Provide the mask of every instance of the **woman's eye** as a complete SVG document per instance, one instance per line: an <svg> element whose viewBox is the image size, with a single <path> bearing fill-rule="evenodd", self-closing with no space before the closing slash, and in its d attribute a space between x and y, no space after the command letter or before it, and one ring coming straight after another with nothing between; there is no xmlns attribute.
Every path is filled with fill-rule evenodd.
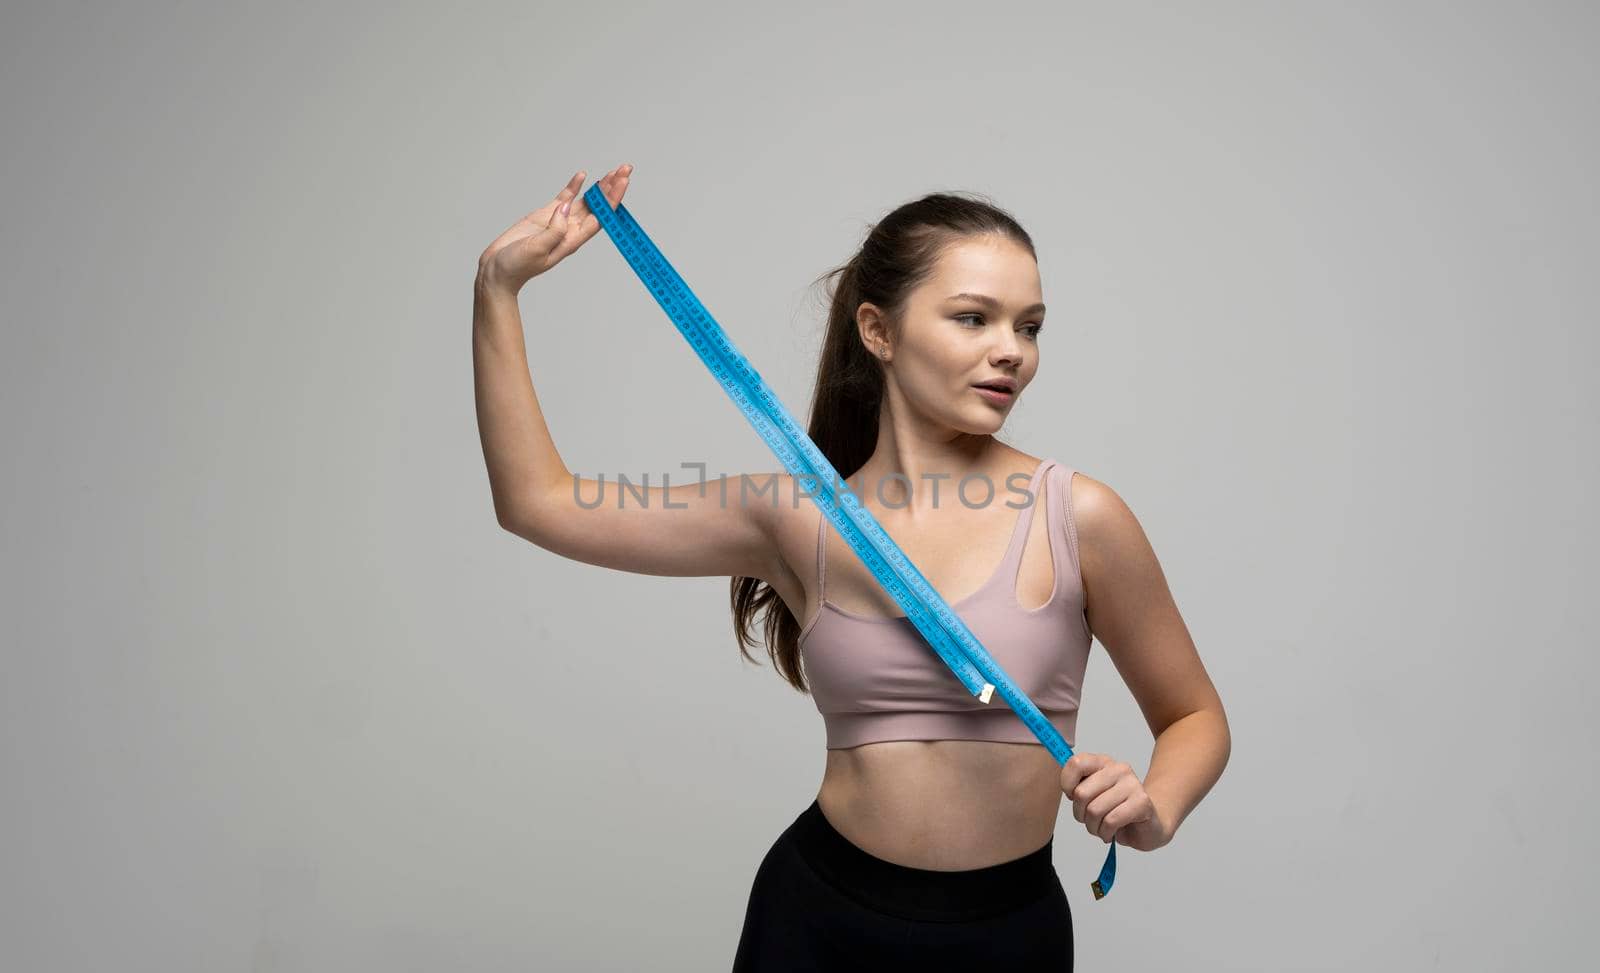
<svg viewBox="0 0 1600 973"><path fill-rule="evenodd" d="M1038 341L1038 332L1045 330L1045 325L1024 325L1024 329L1029 337L1030 341ZM978 314L956 314L954 320L961 322L965 322L966 318L976 318L980 324L984 319L984 315Z"/></svg>
<svg viewBox="0 0 1600 973"><path fill-rule="evenodd" d="M1032 324L1024 327L1030 339L1037 340L1039 334L1042 330L1043 324ZM983 319L981 314L973 313L969 313L955 316L954 319L960 321L965 321L968 319L975 319L977 323L981 324Z"/></svg>

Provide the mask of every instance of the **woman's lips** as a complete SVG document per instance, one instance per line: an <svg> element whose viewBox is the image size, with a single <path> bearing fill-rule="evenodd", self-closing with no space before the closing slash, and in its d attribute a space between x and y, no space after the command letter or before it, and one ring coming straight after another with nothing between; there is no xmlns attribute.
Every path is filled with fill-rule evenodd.
<svg viewBox="0 0 1600 973"><path fill-rule="evenodd" d="M1015 397L1013 393L998 390L986 387L972 386L977 392L991 403L997 405L1009 405Z"/></svg>

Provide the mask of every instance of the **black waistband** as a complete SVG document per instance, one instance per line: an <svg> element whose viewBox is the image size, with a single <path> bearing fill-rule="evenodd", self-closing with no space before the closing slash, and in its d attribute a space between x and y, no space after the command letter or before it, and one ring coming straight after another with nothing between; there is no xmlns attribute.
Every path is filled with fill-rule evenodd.
<svg viewBox="0 0 1600 973"><path fill-rule="evenodd" d="M920 869L880 859L852 843L832 826L815 799L787 829L800 853L822 879L861 904L892 915L927 921L964 921L995 916L1030 903L1061 888L1052 860L1053 837L1037 850L1016 859L977 869L954 871Z"/></svg>

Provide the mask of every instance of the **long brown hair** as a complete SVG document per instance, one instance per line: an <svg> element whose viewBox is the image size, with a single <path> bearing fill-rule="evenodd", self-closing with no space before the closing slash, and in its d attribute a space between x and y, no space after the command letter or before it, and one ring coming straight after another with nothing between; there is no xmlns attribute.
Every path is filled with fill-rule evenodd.
<svg viewBox="0 0 1600 973"><path fill-rule="evenodd" d="M880 307L892 343L899 338L908 294L931 276L942 253L952 244L967 237L999 234L1023 246L1038 259L1030 236L1013 217L978 194L938 192L901 205L872 226L854 257L811 283L837 279L829 294L829 309L806 432L842 478L848 479L863 466L875 450L885 381L881 363L863 346L855 314L864 301ZM808 692L798 646L801 625L772 586L759 578L732 577L730 596L735 634L743 657L758 664L746 649L759 643L749 635L755 615L762 612L766 649L778 672L799 692Z"/></svg>

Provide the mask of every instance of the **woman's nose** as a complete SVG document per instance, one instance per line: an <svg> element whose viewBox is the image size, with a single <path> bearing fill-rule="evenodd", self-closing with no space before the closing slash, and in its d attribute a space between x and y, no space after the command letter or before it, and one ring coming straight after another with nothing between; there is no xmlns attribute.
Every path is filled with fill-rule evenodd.
<svg viewBox="0 0 1600 973"><path fill-rule="evenodd" d="M996 346L991 353L991 360L996 363L1005 362L1019 363L1022 358L1022 345L1016 335L1012 333L1007 337L1002 337L997 340Z"/></svg>

